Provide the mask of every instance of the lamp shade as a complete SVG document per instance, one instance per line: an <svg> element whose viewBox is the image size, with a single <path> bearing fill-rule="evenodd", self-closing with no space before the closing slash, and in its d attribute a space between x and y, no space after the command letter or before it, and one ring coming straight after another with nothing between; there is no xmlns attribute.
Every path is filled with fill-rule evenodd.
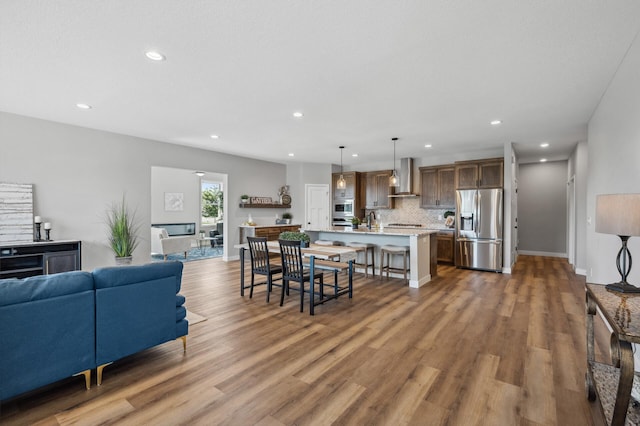
<svg viewBox="0 0 640 426"><path fill-rule="evenodd" d="M597 195L596 202L596 232L621 236L640 236L640 194L607 194L605 195Z"/></svg>

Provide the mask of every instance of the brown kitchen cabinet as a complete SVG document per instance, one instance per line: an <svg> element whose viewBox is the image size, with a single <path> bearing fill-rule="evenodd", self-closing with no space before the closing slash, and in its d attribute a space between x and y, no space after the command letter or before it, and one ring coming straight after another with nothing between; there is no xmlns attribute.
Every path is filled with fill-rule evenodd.
<svg viewBox="0 0 640 426"><path fill-rule="evenodd" d="M247 243L246 237L266 237L270 241L278 240L280 233L288 231L299 231L301 225L276 225L272 226L254 226L256 227L242 226L240 228L240 243Z"/></svg>
<svg viewBox="0 0 640 426"><path fill-rule="evenodd" d="M394 194L394 188L389 186L389 178L392 172L391 170L379 171L367 172L365 177L366 185L366 196L365 209L389 209L394 208L394 199L388 196Z"/></svg>
<svg viewBox="0 0 640 426"><path fill-rule="evenodd" d="M489 159L473 161L456 162L455 167L455 185L456 189L497 188L503 188L503 164L504 162L502 158Z"/></svg>
<svg viewBox="0 0 640 426"><path fill-rule="evenodd" d="M441 263L454 264L454 234L453 230L439 230L437 234L437 261Z"/></svg>
<svg viewBox="0 0 640 426"><path fill-rule="evenodd" d="M455 208L455 165L441 165L443 166L420 167L421 185L421 208Z"/></svg>
<svg viewBox="0 0 640 426"><path fill-rule="evenodd" d="M342 173L332 173L332 184L334 199L348 199L355 200L358 194L357 194L360 184L360 172L344 172L342 174L344 178L347 186L343 189L337 189L337 182L341 174Z"/></svg>

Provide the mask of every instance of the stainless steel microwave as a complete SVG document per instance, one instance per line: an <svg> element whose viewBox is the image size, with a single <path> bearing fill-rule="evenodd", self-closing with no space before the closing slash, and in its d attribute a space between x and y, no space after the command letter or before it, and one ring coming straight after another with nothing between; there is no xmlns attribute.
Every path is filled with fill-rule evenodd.
<svg viewBox="0 0 640 426"><path fill-rule="evenodd" d="M336 201L334 205L334 216L341 217L350 217L354 215L354 200L342 200L340 201Z"/></svg>

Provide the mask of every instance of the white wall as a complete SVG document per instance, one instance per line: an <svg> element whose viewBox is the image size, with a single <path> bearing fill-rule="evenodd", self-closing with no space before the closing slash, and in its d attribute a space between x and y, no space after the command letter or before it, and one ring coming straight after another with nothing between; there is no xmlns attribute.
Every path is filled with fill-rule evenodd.
<svg viewBox="0 0 640 426"><path fill-rule="evenodd" d="M640 40L636 39L615 75L588 125L588 168L586 212L587 282L607 283L619 280L620 276L615 265L615 258L621 242L617 236L595 233L595 202L597 194L620 193L640 193L640 111ZM640 237L632 237L629 242L629 249L637 259L640 254ZM628 281L633 284L640 285L640 267L636 265L632 270Z"/></svg>
<svg viewBox="0 0 640 426"><path fill-rule="evenodd" d="M229 222L225 248L225 258L238 255L232 246L238 242L238 226L246 219L247 209L238 208L240 194L246 193L261 196L276 196L278 188L286 182L286 165L256 160L68 125L0 112L0 182L34 183L34 212L53 224L52 239L78 239L82 241L82 268L87 271L99 266L114 265L113 255L106 244L105 210L114 201L120 200L123 192L137 209L143 230L151 224L151 167L156 166L190 170L203 170L228 174L229 178L225 194ZM143 234L141 243L134 254L134 263L143 263L150 260L149 236ZM275 217L275 209L257 209L253 211Z"/></svg>
<svg viewBox="0 0 640 426"><path fill-rule="evenodd" d="M291 186L292 207L291 212L293 216L292 223L305 225L305 184L324 184L328 185L331 191L331 175L334 167L330 164L310 163L291 163L287 165L287 182L294 182L297 184ZM330 203L327 207L329 216L331 214L331 206Z"/></svg>
<svg viewBox="0 0 640 426"><path fill-rule="evenodd" d="M518 223L519 240L519 251L525 254L550 255L566 257L567 253L566 241L567 231L567 161L554 161L556 162L522 164L519 168L518 207L519 211Z"/></svg>
<svg viewBox="0 0 640 426"><path fill-rule="evenodd" d="M151 208L150 219L152 224L163 223L185 223L196 222L196 231L198 231L201 220L201 190L200 177L196 175L193 170L189 170L151 166ZM181 193L183 196L183 209L180 211L165 210L165 193Z"/></svg>
<svg viewBox="0 0 640 426"><path fill-rule="evenodd" d="M587 197L588 161L588 145L586 141L578 143L568 162L568 170L567 179L574 177L575 190L576 194L575 200L576 206L576 216L575 220L576 226L576 262L574 266L577 274L586 275L587 255L586 201Z"/></svg>

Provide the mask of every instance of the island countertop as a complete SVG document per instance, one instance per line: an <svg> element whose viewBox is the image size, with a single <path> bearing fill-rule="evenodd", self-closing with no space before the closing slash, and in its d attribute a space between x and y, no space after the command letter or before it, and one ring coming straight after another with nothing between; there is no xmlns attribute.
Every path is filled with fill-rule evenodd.
<svg viewBox="0 0 640 426"><path fill-rule="evenodd" d="M437 273L437 230L421 228L393 228L382 227L382 229L370 229L361 226L357 230L350 227L306 228L302 229L309 235L311 242L318 240L331 240L341 244L348 245L352 242L369 243L374 244L374 254L375 262L379 268L382 259L380 249L383 245L396 245L409 247L409 287L417 288L429 282ZM392 261L396 268L402 266L402 256L396 256ZM396 274L390 274L396 277L403 276Z"/></svg>
<svg viewBox="0 0 640 426"><path fill-rule="evenodd" d="M359 227L358 229L354 229L351 227L347 227L337 226L339 227L319 228L302 228L301 231L346 234L352 234L356 235L360 234L375 235L404 236L417 236L415 237L427 236L438 232L437 230L422 228L402 228L384 227L377 229L373 228L369 229L366 227Z"/></svg>

